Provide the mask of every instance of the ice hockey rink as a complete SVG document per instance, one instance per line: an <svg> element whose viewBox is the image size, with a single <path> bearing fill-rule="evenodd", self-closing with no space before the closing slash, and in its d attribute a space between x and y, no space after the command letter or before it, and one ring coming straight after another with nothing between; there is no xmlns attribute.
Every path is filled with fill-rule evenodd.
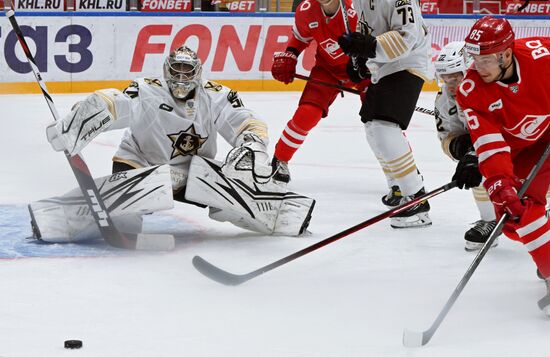
<svg viewBox="0 0 550 357"><path fill-rule="evenodd" d="M318 200L310 226L311 235L299 238L259 236L224 223L209 220L206 210L177 203L173 210L146 217L146 229L174 233L177 238L176 250L166 253L119 251L99 241L79 245L39 244L31 239L26 203L63 193L77 185L63 154L52 151L43 131L52 118L42 95L1 95L2 123L0 146L0 357L29 356L217 356L260 357L455 356L547 356L549 352L550 319L539 310L536 303L545 293L544 283L537 278L531 258L521 245L501 237L499 247L490 251L429 344L414 350L402 346L402 329L425 330L431 325L476 254L464 252L463 233L479 218L470 192L455 189L431 199L433 226L423 229L393 230L386 219L237 287L223 286L200 275L190 263L196 254L233 273L246 273L292 253L385 211L379 199L387 190L381 169L368 147L358 115L359 99L351 94L337 99L329 114L310 135L290 165L292 177L290 189ZM455 166L441 151L432 116L416 112L407 134L428 191L449 182ZM300 93L242 92L244 104L256 110L270 125L270 152L295 109ZM82 153L95 178L110 173L112 158L122 131L102 134ZM60 114L65 114L83 95L53 95ZM82 339L83 349L72 351L63 349L63 340ZM434 93L422 93L418 106L433 109ZM218 159L223 159L229 147L221 138Z"/></svg>

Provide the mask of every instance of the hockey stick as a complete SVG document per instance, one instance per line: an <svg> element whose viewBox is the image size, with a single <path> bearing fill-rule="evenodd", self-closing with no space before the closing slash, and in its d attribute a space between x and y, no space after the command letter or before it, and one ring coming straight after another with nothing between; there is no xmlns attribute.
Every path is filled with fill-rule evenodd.
<svg viewBox="0 0 550 357"><path fill-rule="evenodd" d="M403 344L407 347L418 347L426 345L431 339L443 320L450 310L473 274L483 258L501 232L501 230L508 216L505 212L498 222L490 236L476 256L443 308L428 330L420 332L405 329L403 336ZM528 175L517 196L522 198L526 191L539 170L543 165L550 153L550 143L546 148L543 154L539 160Z"/></svg>
<svg viewBox="0 0 550 357"><path fill-rule="evenodd" d="M248 273L239 275L230 273L215 266L199 256L193 257L193 265L200 273L213 280L222 284L229 285L239 285L245 282L305 255L334 242L362 229L372 225L386 218L391 217L423 201L456 187L456 182L453 181L432 191L374 217L367 220L303 249L276 261Z"/></svg>
<svg viewBox="0 0 550 357"><path fill-rule="evenodd" d="M520 12L524 10L529 4L530 0L524 0L524 2L517 10L517 12Z"/></svg>
<svg viewBox="0 0 550 357"><path fill-rule="evenodd" d="M302 80L306 81L323 86L334 88L342 91L347 92L354 94L360 95L362 92L358 90L340 85L326 82L317 80L307 76L299 74L295 74L294 77ZM435 112L432 110L416 106L415 111L434 116Z"/></svg>
<svg viewBox="0 0 550 357"><path fill-rule="evenodd" d="M112 246L119 248L132 249L157 250L169 250L174 248L174 237L171 235L161 235L157 234L153 235L139 234L123 234L115 227L107 209L96 186L88 167L80 155L71 156L69 152L65 149L64 153L69 163L101 234L107 243ZM33 56L27 44L23 34L16 20L14 10L8 10L6 14L30 65L37 82L47 103L51 113L57 122L59 119L59 115L56 109L52 98L49 93L43 80Z"/></svg>
<svg viewBox="0 0 550 357"><path fill-rule="evenodd" d="M347 8L345 2L345 0L340 0L340 8L343 18L344 25L346 33L349 34L351 33L350 28L349 20L347 12ZM350 56L354 70L358 70L358 65L357 60L355 56Z"/></svg>
<svg viewBox="0 0 550 357"><path fill-rule="evenodd" d="M302 80L323 86L338 89L342 91L347 92L354 94L360 95L362 92L358 90L340 85L326 82L314 79L308 76L303 75L299 74L295 74L294 77Z"/></svg>

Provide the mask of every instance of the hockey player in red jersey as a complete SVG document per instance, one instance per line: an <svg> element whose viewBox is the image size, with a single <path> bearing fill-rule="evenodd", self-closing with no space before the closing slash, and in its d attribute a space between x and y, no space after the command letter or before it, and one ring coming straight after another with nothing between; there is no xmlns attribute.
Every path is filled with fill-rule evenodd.
<svg viewBox="0 0 550 357"><path fill-rule="evenodd" d="M456 93L460 84L473 59L466 53L464 41L455 41L449 43L442 48L434 62L438 83L442 87L436 97L434 107L437 132L444 153L452 159L460 162L461 167L473 165L477 168L478 160L470 136L464 115L456 103ZM459 178L459 188L472 189L473 197L481 217L464 235L466 251L473 251L481 249L489 237L497 224L493 207L485 188L481 185L482 177L479 171L471 170L468 176ZM498 244L498 240L494 240L494 247Z"/></svg>
<svg viewBox="0 0 550 357"><path fill-rule="evenodd" d="M523 243L531 255L547 285L547 295L539 301L539 307L550 316L550 220L545 216L546 196L550 182L550 159L546 161L530 185L524 197L518 197L517 192L528 174L538 160L550 141L550 87L547 82L550 77L550 38L538 37L516 39L510 23L505 19L487 16L475 22L466 39L466 49L474 58L474 70L469 70L459 89L457 100L465 114L470 133L479 161L479 169L486 179L484 183L499 218L506 212L509 216L503 231L508 237ZM457 172L459 177L465 173Z"/></svg>
<svg viewBox="0 0 550 357"><path fill-rule="evenodd" d="M346 70L349 59L338 46L337 38L345 32L344 21L338 0L304 0L296 10L293 31L285 52L275 54L272 69L272 74L275 79L287 84L293 81L296 71L297 59L301 52L315 40L318 46L316 51L315 64L311 71L310 77L315 80L332 84L353 87L360 90L364 90L370 82L367 78L368 73L365 65L357 71ZM276 171L274 178L280 181L288 182L290 178L288 163L304 141L309 133L317 124L321 118L328 115L329 108L339 93L337 89L308 82L301 96L298 107L293 117L287 124L276 145L273 161L273 166ZM357 22L357 14L351 7L351 0L345 0L348 10L348 17L351 26L355 27Z"/></svg>

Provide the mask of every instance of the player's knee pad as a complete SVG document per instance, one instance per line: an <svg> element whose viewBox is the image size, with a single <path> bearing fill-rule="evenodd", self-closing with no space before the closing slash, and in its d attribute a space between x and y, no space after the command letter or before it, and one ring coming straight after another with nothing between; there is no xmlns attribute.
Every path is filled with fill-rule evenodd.
<svg viewBox="0 0 550 357"><path fill-rule="evenodd" d="M365 126L366 137L370 147L376 155L378 159L386 163L396 160L405 156L411 151L407 140L398 124L393 123L381 120L373 120L364 124Z"/></svg>
<svg viewBox="0 0 550 357"><path fill-rule="evenodd" d="M299 134L306 135L312 129L317 125L321 118L323 113L322 109L317 106L310 104L301 104L297 109L291 121L295 130L303 131Z"/></svg>

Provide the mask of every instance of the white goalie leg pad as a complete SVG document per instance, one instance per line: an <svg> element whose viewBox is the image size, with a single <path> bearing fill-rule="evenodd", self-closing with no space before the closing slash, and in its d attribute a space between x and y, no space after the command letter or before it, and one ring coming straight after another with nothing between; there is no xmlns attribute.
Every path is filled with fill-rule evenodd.
<svg viewBox="0 0 550 357"><path fill-rule="evenodd" d="M73 211L67 206L45 200L35 202L28 206L31 216L31 224L35 238L52 243L65 243L76 242L100 238L101 234L88 209L81 207L88 213L83 216L75 216ZM113 222L119 230L127 233L140 233L142 226L142 215L131 215L124 216L112 217Z"/></svg>
<svg viewBox="0 0 550 357"><path fill-rule="evenodd" d="M307 197L302 198L286 198L283 200L279 209L279 213L276 220L273 234L276 235L299 236L306 232L306 230L309 225L315 204L315 200Z"/></svg>
<svg viewBox="0 0 550 357"><path fill-rule="evenodd" d="M52 123L46 128L46 132L47 138L54 150L59 151L67 150L72 156L78 153L100 133L105 130L113 123L114 119L105 102L98 94L94 93L86 98L83 102L79 103L67 116L60 120Z"/></svg>
<svg viewBox="0 0 550 357"><path fill-rule="evenodd" d="M139 233L141 229L141 215L173 208L173 197L169 165L164 165L133 170L123 171L94 180L99 189L101 196L115 224L120 231L131 233ZM76 188L64 195L34 202L29 205L33 234L38 238L48 242L70 242L101 237L99 231L80 188Z"/></svg>
<svg viewBox="0 0 550 357"><path fill-rule="evenodd" d="M194 155L190 167L185 199L210 206L210 218L220 221L227 221L242 228L265 234L299 235L307 228L315 202L313 199L286 190L286 185L274 182L268 177L255 175L253 170L245 162L254 162L254 158L244 157L228 160L228 164L221 166L219 162ZM242 155L249 155L242 151Z"/></svg>
<svg viewBox="0 0 550 357"><path fill-rule="evenodd" d="M281 235L298 236L305 232L309 224L316 200L293 192L287 192L287 184L283 182L272 180L272 168L270 162L261 160L262 157L257 150L243 149L242 147L233 149L227 156L226 161L222 168L222 172L228 177L233 178L238 178L245 182L249 181L249 187L260 185L264 190L284 193L279 205L277 200L269 204L272 207L278 207L275 223L271 234L276 235ZM255 202L259 209L264 204L260 199Z"/></svg>

